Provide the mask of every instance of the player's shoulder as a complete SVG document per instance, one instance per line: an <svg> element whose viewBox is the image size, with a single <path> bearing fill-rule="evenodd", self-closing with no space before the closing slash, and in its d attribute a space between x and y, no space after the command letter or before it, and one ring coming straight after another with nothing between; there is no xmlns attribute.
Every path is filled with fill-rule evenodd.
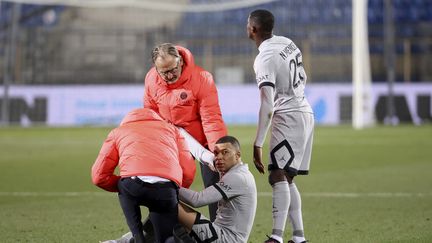
<svg viewBox="0 0 432 243"><path fill-rule="evenodd" d="M256 191L256 185L255 180L253 175L250 171L248 165L249 164L240 164L242 165L237 168L236 181L236 185L237 185L242 188L249 192L252 191Z"/></svg>
<svg viewBox="0 0 432 243"><path fill-rule="evenodd" d="M258 52L260 53L256 56L254 64L258 67L262 66L271 65L274 61L275 55L275 51L273 50L265 49L265 50Z"/></svg>
<svg viewBox="0 0 432 243"><path fill-rule="evenodd" d="M255 59L255 63L259 65L272 64L272 62L276 62L282 47L292 42L291 40L285 37L281 36L273 36L273 37L263 42L259 48L259 53Z"/></svg>
<svg viewBox="0 0 432 243"><path fill-rule="evenodd" d="M246 182L248 179L249 181L249 176L251 176L253 177L251 172L250 172L247 164L242 163L232 168L226 175L227 175L227 179L231 181L239 181Z"/></svg>
<svg viewBox="0 0 432 243"><path fill-rule="evenodd" d="M250 170L249 171L249 167L248 164L242 164L240 168L241 173L245 179L245 180L250 182L251 181L255 182L254 177Z"/></svg>
<svg viewBox="0 0 432 243"><path fill-rule="evenodd" d="M281 45L285 44L288 44L293 42L293 40L288 37L282 36L275 36L277 35L273 36L271 43L274 45L283 44Z"/></svg>
<svg viewBox="0 0 432 243"><path fill-rule="evenodd" d="M273 36L266 44L262 49L263 50L263 54L265 55L269 53L279 55L279 53L289 46L296 46L296 45L293 40L287 37L283 36Z"/></svg>

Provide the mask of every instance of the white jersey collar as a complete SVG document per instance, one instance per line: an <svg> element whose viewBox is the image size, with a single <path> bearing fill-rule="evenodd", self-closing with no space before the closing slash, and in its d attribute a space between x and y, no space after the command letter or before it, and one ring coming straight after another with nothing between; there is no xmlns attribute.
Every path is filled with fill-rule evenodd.
<svg viewBox="0 0 432 243"><path fill-rule="evenodd" d="M266 46L270 44L275 37L275 35L272 35L272 37L267 39L262 42L258 48L259 52L261 52Z"/></svg>

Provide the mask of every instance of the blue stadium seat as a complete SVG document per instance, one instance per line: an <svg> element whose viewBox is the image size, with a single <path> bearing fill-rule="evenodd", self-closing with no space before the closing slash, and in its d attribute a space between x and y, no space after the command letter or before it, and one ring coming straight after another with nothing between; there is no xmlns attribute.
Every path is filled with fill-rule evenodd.
<svg viewBox="0 0 432 243"><path fill-rule="evenodd" d="M45 27L55 25L58 21L58 17L65 8L62 6L49 6L41 5L25 4L21 4L20 19L20 25L23 27ZM13 4L9 2L1 2L0 23L0 30L6 28L11 22L13 7L12 9ZM46 11L54 11L51 21L47 22L48 18L45 17Z"/></svg>
<svg viewBox="0 0 432 243"><path fill-rule="evenodd" d="M350 38L351 34L350 28L340 28L336 26L350 26L352 21L352 1L344 0L281 0L246 8L219 12L199 13L185 13L182 22L177 27L177 36L187 39L245 38L245 22L250 11L259 8L269 9L275 16L277 22L282 24L276 25L275 33L295 39L316 38ZM403 38L415 37L421 34L417 22L432 22L432 0L393 0L397 36ZM376 38L383 38L384 0L368 0L368 8L369 36ZM242 48L233 44L229 46L214 46L213 51L219 55L243 52ZM330 53L349 52L352 49L314 47L313 51ZM378 46L370 46L371 51L382 53L383 48ZM205 3L209 0L192 0L193 3Z"/></svg>

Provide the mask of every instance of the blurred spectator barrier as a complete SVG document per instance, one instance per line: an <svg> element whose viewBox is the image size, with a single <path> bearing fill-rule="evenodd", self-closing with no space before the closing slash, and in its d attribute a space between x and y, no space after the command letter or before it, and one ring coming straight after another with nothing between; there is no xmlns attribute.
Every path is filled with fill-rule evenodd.
<svg viewBox="0 0 432 243"><path fill-rule="evenodd" d="M142 106L143 85L74 85L52 86L11 86L9 93L9 124L25 126L37 125L58 126L105 125L117 125L128 111ZM352 85L348 84L309 84L306 90L306 95L314 110L317 124L328 125L348 124L351 120ZM224 120L229 124L256 124L259 105L259 95L256 85L218 85L220 102ZM419 124L432 121L432 84L395 84L396 115L401 122ZM377 122L382 122L386 113L387 86L383 84L372 84L372 98ZM4 98L0 95L0 108Z"/></svg>

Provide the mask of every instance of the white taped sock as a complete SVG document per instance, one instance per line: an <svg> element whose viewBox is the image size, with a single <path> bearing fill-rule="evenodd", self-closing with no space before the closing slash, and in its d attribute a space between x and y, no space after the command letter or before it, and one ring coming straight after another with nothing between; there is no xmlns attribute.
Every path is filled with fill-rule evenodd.
<svg viewBox="0 0 432 243"><path fill-rule="evenodd" d="M291 201L289 209L289 217L292 225L293 233L293 241L296 242L301 242L305 240L304 237L304 232L302 216L301 203L301 197L299 192L298 189L294 183L293 183L289 185L291 200Z"/></svg>
<svg viewBox="0 0 432 243"><path fill-rule="evenodd" d="M283 243L283 238L277 235L272 234L270 237L271 238L276 240L281 243Z"/></svg>
<svg viewBox="0 0 432 243"><path fill-rule="evenodd" d="M273 217L273 228L272 235L279 236L280 238L280 242L283 242L283 234L285 227L286 222L288 215L288 211L290 204L290 190L287 181L276 182L273 186L273 197L272 195L273 203L273 209L272 213Z"/></svg>

